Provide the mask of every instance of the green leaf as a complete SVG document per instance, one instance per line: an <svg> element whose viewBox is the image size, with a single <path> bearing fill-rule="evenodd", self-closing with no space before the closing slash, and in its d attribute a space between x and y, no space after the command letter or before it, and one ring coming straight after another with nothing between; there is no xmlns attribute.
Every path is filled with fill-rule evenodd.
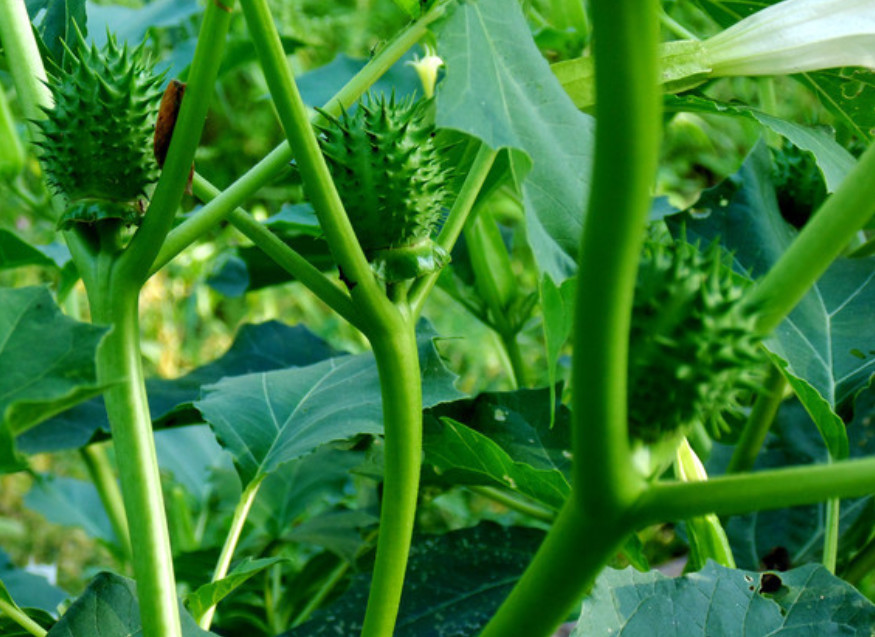
<svg viewBox="0 0 875 637"><path fill-rule="evenodd" d="M328 512L313 517L293 527L283 535L283 540L287 541L312 544L329 550L350 563L354 563L362 547L363 542L361 530L375 526L379 521L379 517L376 511L372 513L364 510L341 510Z"/></svg>
<svg viewBox="0 0 875 637"><path fill-rule="evenodd" d="M91 582L83 594L74 602L63 616L48 633L48 637L79 637L90 636L111 637L131 637L142 632L135 581L113 574L104 572L97 575ZM204 637L215 634L200 629L187 611L180 606L183 637Z"/></svg>
<svg viewBox="0 0 875 637"><path fill-rule="evenodd" d="M522 183L528 238L539 267L558 283L567 278L574 271L590 169L594 125L591 118L579 112L552 73L535 44L519 5L501 0L480 0L458 4L446 20L438 26L437 50L446 63L446 77L438 86L436 123L438 127L456 129L482 139L489 147L518 149L511 156L512 170Z"/></svg>
<svg viewBox="0 0 875 637"><path fill-rule="evenodd" d="M34 247L19 238L13 232L0 228L0 270L32 265L53 267L57 264L50 258Z"/></svg>
<svg viewBox="0 0 875 637"><path fill-rule="evenodd" d="M419 536L414 538L394 637L422 637L426 635L439 635L443 637L466 637L476 634L483 627L517 581L543 539L543 531L526 528L506 528L490 523L483 523L476 527L438 536ZM279 637L316 637L324 635L352 635L360 633L370 584L370 575L355 576L349 590L334 604L315 614L313 620Z"/></svg>
<svg viewBox="0 0 875 637"><path fill-rule="evenodd" d="M837 412L850 404L856 394L868 385L875 369L875 357L860 339L870 331L872 314L875 310L875 258L848 259L839 257L765 343L820 430L833 457L839 459L848 456L848 445L845 427ZM704 244L717 237L733 253L737 270L761 277L789 246L797 232L781 218L770 177L771 164L764 145L760 144L752 152L739 172L706 193L689 212L669 218L676 224L684 224L689 241L701 236Z"/></svg>
<svg viewBox="0 0 875 637"><path fill-rule="evenodd" d="M516 461L496 443L476 431L449 418L444 418L439 421L429 420L424 442L426 461L434 465L435 469L441 477L455 484L498 486L514 491L541 502L556 511L561 508L570 492L570 483L558 469L539 470L526 463Z"/></svg>
<svg viewBox="0 0 875 637"><path fill-rule="evenodd" d="M63 315L46 289L34 287L15 289L0 289L0 369L5 370L0 376L0 470L17 470L23 466L15 451L13 436L62 411L101 392L103 388L97 384L95 357L96 349L108 329L75 321Z"/></svg>
<svg viewBox="0 0 875 637"><path fill-rule="evenodd" d="M68 598L67 593L52 584L44 577L15 567L4 552L0 549L0 579L8 592L21 608L36 609L57 617L58 606Z"/></svg>
<svg viewBox="0 0 875 637"><path fill-rule="evenodd" d="M665 102L667 110L732 116L753 119L778 134L784 137L790 142L801 149L812 153L824 178L828 192L834 191L854 166L856 159L829 134L823 130L804 126L775 117L763 112L742 105L722 103L706 98L691 96L678 97L666 95Z"/></svg>
<svg viewBox="0 0 875 637"><path fill-rule="evenodd" d="M726 28L747 17L763 9L776 3L781 0L695 0L696 4L706 13L712 17L722 28Z"/></svg>
<svg viewBox="0 0 875 637"><path fill-rule="evenodd" d="M137 9L116 4L100 5L93 2L88 2L88 14L93 40L98 47L102 47L106 42L106 33L110 31L121 45L126 42L131 46L137 46L144 38L150 28L178 26L195 14L202 11L196 0L154 0Z"/></svg>
<svg viewBox="0 0 875 637"><path fill-rule="evenodd" d="M285 463L308 454L323 444L361 434L382 434L382 412L379 379L372 352L360 355L335 358L305 367L252 374L224 379L216 384L205 387L203 398L194 404L212 427L220 442L232 455L243 485L274 471ZM434 334L430 327L420 331L418 338L423 387L423 405L430 406L457 398L461 395L453 386L454 376L445 369L432 342Z"/></svg>
<svg viewBox="0 0 875 637"><path fill-rule="evenodd" d="M700 572L677 578L669 578L656 571L642 573L630 568L620 571L608 569L598 578L592 593L583 603L581 616L571 637L618 634L630 637L658 635L682 635L686 637L724 635L766 636L771 635L868 635L875 620L875 607L855 589L818 565L810 565L784 573L763 573L729 569L710 562Z"/></svg>
<svg viewBox="0 0 875 637"><path fill-rule="evenodd" d="M269 567L285 560L285 558L277 557L257 559L246 557L241 561L221 580L204 584L186 597L185 604L197 622L206 613L208 609L217 604L252 577Z"/></svg>
<svg viewBox="0 0 875 637"><path fill-rule="evenodd" d="M27 507L41 514L49 521L62 526L82 528L91 537L115 545L117 540L99 495L93 483L61 476L48 475L40 475L24 499Z"/></svg>
<svg viewBox="0 0 875 637"><path fill-rule="evenodd" d="M61 41L69 44L75 42L74 22L83 35L87 34L87 21L85 0L48 0L45 4L45 14L37 30L56 63L62 66L66 53Z"/></svg>
<svg viewBox="0 0 875 637"><path fill-rule="evenodd" d="M815 93L822 105L836 117L841 128L845 129L852 135L866 142L870 141L875 133L875 73L869 69L855 68L843 68L826 70L793 76Z"/></svg>
<svg viewBox="0 0 875 637"><path fill-rule="evenodd" d="M156 423L165 426L199 423L203 420L191 404L198 396L203 385L215 382L224 377L293 366L307 365L335 354L333 350L303 326L290 327L277 321L270 321L262 324L242 326L229 350L222 356L182 377L171 380L153 378L146 381L150 411ZM23 434L19 441L21 448L29 453L34 453L80 447L87 443L98 429L109 432L109 425L101 399L84 403Z"/></svg>
<svg viewBox="0 0 875 637"><path fill-rule="evenodd" d="M266 477L259 489L258 495L253 504L248 519L253 528L267 535L271 541L281 537L306 515L317 515L338 504L349 491L351 484L350 471L362 462L362 452L333 448L329 445L320 448L310 454L284 465Z"/></svg>

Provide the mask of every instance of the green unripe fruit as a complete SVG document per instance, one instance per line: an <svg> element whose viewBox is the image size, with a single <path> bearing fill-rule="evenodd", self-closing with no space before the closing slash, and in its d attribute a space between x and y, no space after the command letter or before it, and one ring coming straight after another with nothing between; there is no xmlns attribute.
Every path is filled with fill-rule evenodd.
<svg viewBox="0 0 875 637"><path fill-rule="evenodd" d="M448 261L448 255L431 241L431 236L441 220L448 176L434 140L434 126L429 120L427 110L430 100L416 101L409 99L399 100L368 96L360 102L354 113L335 118L323 112L329 123L319 127L321 147L343 203L362 248L378 274L387 281L396 281L415 277L439 269Z"/></svg>
<svg viewBox="0 0 875 637"><path fill-rule="evenodd" d="M756 388L766 359L760 347L761 336L756 329L756 316L744 310L738 302L747 283L722 262L721 247L715 242L703 252L682 240L670 244L648 243L645 247L637 278L630 338L629 365L629 421L631 437L648 445L687 434L693 423L702 422L716 437L729 428L723 415L740 407L739 401L744 393Z"/></svg>
<svg viewBox="0 0 875 637"><path fill-rule="evenodd" d="M54 107L45 109L47 118L37 121L43 137L37 144L41 149L41 161L50 183L70 204L59 221L59 228L66 229L79 222L90 223L107 218L121 219L129 224L139 220L138 199L144 196L146 187L157 179L158 171L152 152L152 138L161 91L161 76L154 75L142 45L130 52L126 45L120 48L111 36L101 51L94 46L89 48L78 30L75 51L68 49L69 70L58 70L48 81L54 98Z"/></svg>

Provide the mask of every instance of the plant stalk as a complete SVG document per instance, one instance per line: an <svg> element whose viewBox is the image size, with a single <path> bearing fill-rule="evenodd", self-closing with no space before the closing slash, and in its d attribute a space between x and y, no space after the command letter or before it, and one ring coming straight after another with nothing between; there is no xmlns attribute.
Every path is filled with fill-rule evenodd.
<svg viewBox="0 0 875 637"><path fill-rule="evenodd" d="M45 637L49 632L38 624L23 611L13 604L9 603L0 597L0 614L5 614L23 629L35 637Z"/></svg>
<svg viewBox="0 0 875 637"><path fill-rule="evenodd" d="M556 518L556 513L546 508L534 503L526 501L504 490L498 488L486 486L475 486L468 487L472 492L501 504L510 509L531 517L546 522L553 522Z"/></svg>
<svg viewBox="0 0 875 637"><path fill-rule="evenodd" d="M97 355L98 377L100 383L109 385L105 398L119 469L122 494L127 515L144 637L181 637L181 632L171 550L151 421L146 395L139 343L138 306L139 288L115 277L111 268L104 267L99 289L88 289L94 324L111 325L112 329L102 342Z"/></svg>
<svg viewBox="0 0 875 637"><path fill-rule="evenodd" d="M47 85L47 76L37 44L32 33L32 28L24 0L4 0L0 5L0 41L3 45L9 71L12 75L22 107L24 117L28 123L31 139L36 139L39 133L34 121L45 117L41 107L50 106L53 101L51 92Z"/></svg>
<svg viewBox="0 0 875 637"><path fill-rule="evenodd" d="M786 380L783 374L777 366L771 365L765 382L763 390L756 399L731 457L726 473L738 473L751 470L773 422L782 401Z"/></svg>
<svg viewBox="0 0 875 637"><path fill-rule="evenodd" d="M222 579L227 575L233 556L252 505L265 476L263 475L254 479L245 489L234 511L230 528L224 543L211 581L216 582ZM208 608L198 620L198 625L205 630L209 630L216 610L215 604Z"/></svg>
<svg viewBox="0 0 875 637"><path fill-rule="evenodd" d="M132 558L132 553L129 530L122 495L112 467L104 447L96 443L82 448L80 452L89 474L97 490L118 542L121 555L125 561L130 562Z"/></svg>

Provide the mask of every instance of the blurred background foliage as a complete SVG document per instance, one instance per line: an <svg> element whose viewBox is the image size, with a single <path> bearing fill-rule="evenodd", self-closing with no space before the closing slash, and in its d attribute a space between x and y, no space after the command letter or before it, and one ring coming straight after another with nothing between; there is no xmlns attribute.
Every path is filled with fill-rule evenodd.
<svg viewBox="0 0 875 637"><path fill-rule="evenodd" d="M228 349L240 325L278 319L290 325L304 324L338 351L361 352L366 346L361 336L295 282L258 287L246 239L224 224L179 256L149 282L141 296L143 349L149 374L173 379L217 358ZM321 106L379 47L409 21L391 0L270 0L271 8L306 102ZM224 63L196 159L197 170L219 188L229 185L284 140L240 12L234 14ZM44 472L79 480L88 478L79 452L67 452L34 458L34 472L0 476L0 545L16 565L50 564L56 573L58 585L73 594L80 592L95 569L120 566L110 544L68 524L50 522L25 501ZM705 114L670 114L666 114L661 162L654 193L678 209L693 203L700 193L736 171L763 131L754 120ZM88 35L100 46L108 29L135 46L144 36L166 78L184 78L195 44L204 4L196 0L88 1ZM507 358L498 336L443 290L437 289L424 312L443 337L438 345L464 392L510 389ZM227 462L206 472L205 490L195 495L173 471L166 474L175 542L184 544L189 522L207 549L187 555L189 575L201 569L208 579L223 529L241 488ZM51 217L35 154L28 148L23 171L0 178L0 231L8 230L37 246L63 267L66 260ZM826 128L836 125L810 90L789 78L714 81L701 90L722 102L740 102L806 125ZM471 491L430 488L424 492L421 525L436 530L460 528L480 519L534 523ZM589 34L569 24L561 0L529 0L524 2L532 31L546 58L552 62L580 55L587 50ZM521 290L536 293L538 284L523 236L520 194L504 187L493 203ZM300 181L292 168L261 190L247 207L261 221L278 214L306 214ZM681 24L701 38L720 29L692 0L666 1L666 39L677 38L671 23ZM0 271L0 286L46 285L63 291L72 279L65 268L33 266ZM547 384L542 328L536 311L518 338L531 372L530 385ZM334 569L338 559L326 553L322 561L307 561L315 549L277 544L277 536L251 534L246 541L290 558L295 569ZM373 488L356 489L366 478L345 476L302 520L334 507L357 504L374 496ZM683 549L674 533L651 530L642 536L653 563L664 561ZM0 87L10 104L19 137L26 141L27 133L5 58L0 55ZM419 88L414 70L401 62L377 88L405 93ZM61 300L66 313L84 319L89 313L81 283ZM234 608L243 619L254 613L244 595ZM185 214L198 206L190 196L183 203ZM266 618L280 626L284 617ZM225 625L235 625L228 610ZM212 532L218 540L206 541Z"/></svg>

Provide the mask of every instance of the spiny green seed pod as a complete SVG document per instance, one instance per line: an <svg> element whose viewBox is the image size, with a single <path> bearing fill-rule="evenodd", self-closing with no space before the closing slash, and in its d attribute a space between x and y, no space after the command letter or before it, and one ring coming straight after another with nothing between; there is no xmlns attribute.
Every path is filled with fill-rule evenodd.
<svg viewBox="0 0 875 637"><path fill-rule="evenodd" d="M646 245L640 265L636 286L630 338L629 365L629 420L631 437L647 444L687 433L692 423L701 422L716 436L729 429L722 414L740 408L739 400L743 393L757 388L765 357L760 347L761 336L756 329L756 315L742 310L738 301L747 283L722 263L720 246L715 242L703 252L682 240L669 244L653 242Z"/></svg>
<svg viewBox="0 0 875 637"><path fill-rule="evenodd" d="M438 269L448 261L447 253L431 241L431 235L441 220L448 176L434 141L434 128L427 116L428 101L369 96L359 102L354 113L335 118L323 112L329 123L318 128L322 134L320 143L331 173L361 245L379 276L389 282L415 277Z"/></svg>
<svg viewBox="0 0 875 637"><path fill-rule="evenodd" d="M146 187L157 179L157 166L152 155L152 136L161 92L160 88L161 76L154 75L143 45L132 51L125 46L120 48L111 36L102 50L88 46L78 30L75 51L68 49L69 69L52 74L48 83L54 98L54 107L45 109L47 117L37 122L42 132L42 139L36 143L41 149L41 160L50 185L70 203L58 224L61 229L69 229L75 222L91 223L106 218L119 218L128 224L138 222L140 213L139 198L144 196Z"/></svg>

